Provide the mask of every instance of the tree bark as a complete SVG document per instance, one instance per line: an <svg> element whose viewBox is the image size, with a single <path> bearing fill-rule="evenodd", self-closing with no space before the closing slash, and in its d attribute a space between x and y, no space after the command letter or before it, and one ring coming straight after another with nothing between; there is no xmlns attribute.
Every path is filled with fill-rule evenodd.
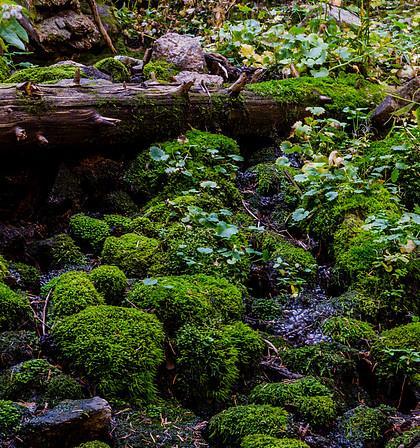
<svg viewBox="0 0 420 448"><path fill-rule="evenodd" d="M18 86L0 85L0 149L12 150L33 145L61 147L74 145L81 146L146 143L176 137L191 127L222 132L237 138L256 136L271 137L280 132L287 131L296 119L305 115L305 105L291 105L287 107L271 98L244 91L238 96L224 89L206 91L186 85L154 85L142 88L138 85L111 84L82 79L82 86L70 80L51 85L46 84L35 86L28 83Z"/></svg>

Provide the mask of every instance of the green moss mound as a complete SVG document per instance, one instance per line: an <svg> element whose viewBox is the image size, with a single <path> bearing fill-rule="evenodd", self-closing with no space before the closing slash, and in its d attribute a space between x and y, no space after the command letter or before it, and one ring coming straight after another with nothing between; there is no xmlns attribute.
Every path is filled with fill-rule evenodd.
<svg viewBox="0 0 420 448"><path fill-rule="evenodd" d="M296 412L311 424L315 426L325 426L332 422L337 413L336 405L333 399L333 395L330 389L311 376L291 382L273 383L262 384L255 387L250 394L250 401L256 404L269 404L275 406L284 407L292 412Z"/></svg>
<svg viewBox="0 0 420 448"><path fill-rule="evenodd" d="M86 258L85 256L72 238L67 234L62 233L55 236L50 240L50 248L48 256L49 262L51 268L66 268L66 267L82 265L86 263Z"/></svg>
<svg viewBox="0 0 420 448"><path fill-rule="evenodd" d="M111 57L103 59L94 64L94 67L103 72L111 76L113 82L122 82L130 80L130 74L126 66L120 61Z"/></svg>
<svg viewBox="0 0 420 448"><path fill-rule="evenodd" d="M19 286L25 289L33 290L37 290L39 287L41 274L39 269L34 266L21 262L14 262L10 264L9 269L13 270L16 277L17 282Z"/></svg>
<svg viewBox="0 0 420 448"><path fill-rule="evenodd" d="M275 437L281 437L287 429L288 414L284 409L267 405L247 405L241 406L231 407L212 417L209 423L209 440L217 446L229 448L239 447L243 439L247 436L258 434L262 434Z"/></svg>
<svg viewBox="0 0 420 448"><path fill-rule="evenodd" d="M288 105L294 105L302 107L309 106L313 106L317 104L322 105L331 112L336 113L341 113L346 106L353 109L375 106L381 102L385 94L384 89L382 86L371 83L356 75L347 75L334 78L320 78L304 77L270 81L248 85L247 89L257 94L274 98L281 104ZM331 98L332 102L326 106L320 103L319 98L320 94Z"/></svg>
<svg viewBox="0 0 420 448"><path fill-rule="evenodd" d="M10 75L10 70L8 65L4 57L0 56L0 83L5 81Z"/></svg>
<svg viewBox="0 0 420 448"><path fill-rule="evenodd" d="M0 283L0 330L2 331L19 329L23 328L32 321L32 311L28 299L24 296L15 292L3 283Z"/></svg>
<svg viewBox="0 0 420 448"><path fill-rule="evenodd" d="M81 444L76 448L111 448L109 447L111 446L106 443L99 441L92 441Z"/></svg>
<svg viewBox="0 0 420 448"><path fill-rule="evenodd" d="M119 237L108 237L105 241L101 255L103 262L119 267L127 275L139 278L146 277L151 265L159 262L160 248L160 244L158 240L131 233L127 233Z"/></svg>
<svg viewBox="0 0 420 448"><path fill-rule="evenodd" d="M241 291L225 279L199 274L190 276L186 275L180 276L158 277L151 282L138 282L129 294L128 299L138 307L147 310L155 310L158 317L170 331L176 329L187 323L203 324L211 320L226 322L237 320L242 318L244 310Z"/></svg>
<svg viewBox="0 0 420 448"><path fill-rule="evenodd" d="M35 401L39 406L48 403L51 407L66 399L78 399L83 397L81 385L72 378L64 374L56 367L50 364L45 359L32 359L24 362L2 373L0 377L0 397L17 401L18 400L29 402Z"/></svg>
<svg viewBox="0 0 420 448"><path fill-rule="evenodd" d="M153 72L158 81L165 82L170 82L174 76L176 76L179 72L174 65L163 60L155 60L157 61L152 61L145 65L143 69L143 73L146 78L150 79Z"/></svg>
<svg viewBox="0 0 420 448"><path fill-rule="evenodd" d="M108 214L103 217L105 222L109 225L111 232L113 236L119 236L126 233L132 231L132 225L133 219L129 218L129 217L117 214Z"/></svg>
<svg viewBox="0 0 420 448"><path fill-rule="evenodd" d="M101 294L96 290L87 273L80 271L71 271L61 275L55 285L52 296L52 311L55 317L62 317L71 315L77 313L87 307L93 305L99 305L104 304L104 300Z"/></svg>
<svg viewBox="0 0 420 448"><path fill-rule="evenodd" d="M92 281L96 289L104 298L107 304L116 305L121 304L124 299L125 291L128 285L126 275L117 266L102 265L92 270L89 275L90 280Z"/></svg>
<svg viewBox="0 0 420 448"><path fill-rule="evenodd" d="M354 410L352 414L344 423L344 430L346 438L353 443L361 443L365 446L371 444L378 444L383 441L384 434L390 426L389 416L389 410L382 407L376 408L372 408L365 406L360 406Z"/></svg>
<svg viewBox="0 0 420 448"><path fill-rule="evenodd" d="M342 379L347 377L351 377L355 374L358 351L349 348L339 344L323 342L319 344L287 349L281 354L284 364L291 370L306 375L334 378L335 379Z"/></svg>
<svg viewBox="0 0 420 448"><path fill-rule="evenodd" d="M134 399L150 400L154 397L155 391L154 379L158 367L163 361L163 340L164 336L161 324L153 315L134 309L109 306L97 306L87 308L79 313L59 321L53 329L53 336L61 355L70 365L74 369L97 385L99 392L110 398L128 396Z"/></svg>
<svg viewBox="0 0 420 448"><path fill-rule="evenodd" d="M352 347L359 347L368 344L376 339L376 334L373 328L369 323L347 317L336 316L328 319L323 323L322 328L324 334L332 338L336 342Z"/></svg>
<svg viewBox="0 0 420 448"><path fill-rule="evenodd" d="M417 371L417 367L414 361L408 362L400 362L407 356L411 358L420 351L420 322L415 322L405 325L399 326L381 333L380 337L372 347L372 354L377 363L376 372L379 378L385 381L396 380L401 380L401 377L405 375L409 378L415 375Z"/></svg>
<svg viewBox="0 0 420 448"><path fill-rule="evenodd" d="M48 67L32 67L19 70L6 79L5 82L10 83L20 83L28 81L35 83L45 83L57 81L64 79L73 79L75 75L76 69L74 66L68 65L62 65L64 66Z"/></svg>
<svg viewBox="0 0 420 448"><path fill-rule="evenodd" d="M5 400L0 400L0 437L6 437L17 431L20 426L23 414L23 409L19 406L11 401Z"/></svg>
<svg viewBox="0 0 420 448"><path fill-rule="evenodd" d="M104 221L81 214L77 214L72 217L69 224L71 233L73 234L76 239L86 244L91 248L95 250L100 250L105 240L110 234L110 229L108 224Z"/></svg>
<svg viewBox="0 0 420 448"><path fill-rule="evenodd" d="M309 445L302 441L296 439L284 438L280 439L275 437L258 434L254 434L244 438L241 444L241 448L309 448Z"/></svg>
<svg viewBox="0 0 420 448"><path fill-rule="evenodd" d="M37 335L34 331L21 330L19 331L6 331L0 333L0 369L10 366L18 364L18 363L31 358L39 353L40 349Z"/></svg>
<svg viewBox="0 0 420 448"><path fill-rule="evenodd" d="M229 397L234 385L240 378L240 374L246 374L260 359L262 355L263 345L262 339L257 332L240 322L219 328L199 327L191 325L186 325L179 330L176 337L177 357L176 361L177 367L177 377L175 386L180 396L188 402L195 403L210 401L223 402Z"/></svg>
<svg viewBox="0 0 420 448"><path fill-rule="evenodd" d="M409 448L418 446L420 442L420 425L418 427L405 431L400 435L390 440L385 446L385 448Z"/></svg>
<svg viewBox="0 0 420 448"><path fill-rule="evenodd" d="M5 279L9 274L8 264L4 257L0 255L0 282L3 282Z"/></svg>

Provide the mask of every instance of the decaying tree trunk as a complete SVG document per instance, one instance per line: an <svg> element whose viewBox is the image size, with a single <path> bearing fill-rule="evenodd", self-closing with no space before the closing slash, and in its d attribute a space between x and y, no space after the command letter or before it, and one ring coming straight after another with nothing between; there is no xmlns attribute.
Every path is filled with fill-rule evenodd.
<svg viewBox="0 0 420 448"><path fill-rule="evenodd" d="M35 86L28 83L18 86L0 86L0 149L5 150L36 144L43 146L85 146L89 145L146 143L175 137L191 127L212 130L218 130L235 137L260 136L273 136L279 131L287 130L296 118L305 114L304 105L291 105L287 107L273 99L244 91L240 95L227 89L211 90L191 87L191 83L183 85L155 85L142 88L138 85L113 84L82 80L82 86L75 81L67 80L54 85L43 85Z"/></svg>

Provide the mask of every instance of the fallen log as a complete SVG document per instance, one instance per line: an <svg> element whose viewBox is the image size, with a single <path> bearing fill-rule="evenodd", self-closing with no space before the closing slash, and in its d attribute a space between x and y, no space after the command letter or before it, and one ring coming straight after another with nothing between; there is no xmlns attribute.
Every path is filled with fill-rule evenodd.
<svg viewBox="0 0 420 448"><path fill-rule="evenodd" d="M190 127L220 131L235 137L260 136L272 136L290 127L296 117L306 113L303 105L290 104L287 108L274 99L243 90L240 96L234 95L227 89L203 89L185 85L154 85L148 86L117 84L82 79L81 85L69 79L55 84L35 85L28 83L19 86L0 84L0 148L8 150L33 145L54 146L91 145L151 142L176 137Z"/></svg>

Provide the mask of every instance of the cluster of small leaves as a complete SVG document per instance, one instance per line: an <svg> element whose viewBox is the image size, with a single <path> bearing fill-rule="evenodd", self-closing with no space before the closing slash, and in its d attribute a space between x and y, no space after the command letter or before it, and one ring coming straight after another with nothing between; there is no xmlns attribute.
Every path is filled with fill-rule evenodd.
<svg viewBox="0 0 420 448"><path fill-rule="evenodd" d="M28 35L25 29L20 25L19 21L23 16L23 8L15 3L7 1L2 3L0 10L0 51L7 51L9 46L19 50L24 51L28 42Z"/></svg>

